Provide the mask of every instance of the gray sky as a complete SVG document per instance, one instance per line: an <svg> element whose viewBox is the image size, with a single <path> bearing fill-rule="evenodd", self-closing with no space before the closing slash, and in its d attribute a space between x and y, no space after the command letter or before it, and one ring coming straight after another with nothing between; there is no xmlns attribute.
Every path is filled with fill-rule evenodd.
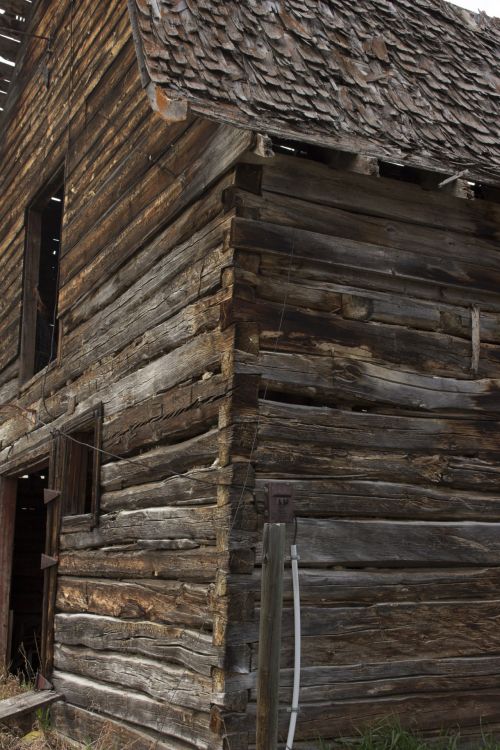
<svg viewBox="0 0 500 750"><path fill-rule="evenodd" d="M455 4L473 11L483 10L491 16L495 16L500 17L500 0L453 0L454 5Z"/></svg>

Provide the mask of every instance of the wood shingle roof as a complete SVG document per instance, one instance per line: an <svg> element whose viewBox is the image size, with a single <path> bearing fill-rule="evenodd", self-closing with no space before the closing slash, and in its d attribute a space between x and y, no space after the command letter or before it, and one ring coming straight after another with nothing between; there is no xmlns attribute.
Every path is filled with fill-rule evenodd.
<svg viewBox="0 0 500 750"><path fill-rule="evenodd" d="M438 0L246 0L129 0L143 78L155 107L174 120L184 117L188 107L200 114L280 136L373 155L423 167L458 171L468 167L472 175L496 182L500 177L500 20L473 13Z"/></svg>

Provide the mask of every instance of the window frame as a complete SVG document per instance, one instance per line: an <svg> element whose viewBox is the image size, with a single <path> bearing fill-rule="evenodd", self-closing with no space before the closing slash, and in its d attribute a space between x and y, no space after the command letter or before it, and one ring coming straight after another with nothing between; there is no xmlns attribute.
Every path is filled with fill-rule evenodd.
<svg viewBox="0 0 500 750"><path fill-rule="evenodd" d="M102 401L76 417L65 423L58 438L60 446L59 454L61 483L61 533L86 529L91 529L98 525L100 510L100 481L102 438L103 408ZM73 455L71 449L71 436L75 433L85 432L94 431L94 444L92 470L92 496L90 512L84 513L69 514L65 512L68 502L67 498L70 491L71 461Z"/></svg>
<svg viewBox="0 0 500 750"><path fill-rule="evenodd" d="M19 352L20 357L19 370L19 382L21 386L41 372L57 364L59 357L61 338L59 334L57 351L52 361L42 369L35 373L35 356L37 311L36 300L33 291L38 283L40 263L42 231L41 214L51 196L61 188L64 188L64 165L61 165L37 193L25 210L25 238L23 260L22 305ZM62 252L62 242L61 240L58 263L61 264ZM59 288L59 284L56 293L56 313Z"/></svg>

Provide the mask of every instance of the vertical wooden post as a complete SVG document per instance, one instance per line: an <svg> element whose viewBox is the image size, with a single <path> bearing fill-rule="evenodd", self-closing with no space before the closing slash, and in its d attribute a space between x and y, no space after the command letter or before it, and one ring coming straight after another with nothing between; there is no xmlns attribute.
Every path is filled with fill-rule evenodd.
<svg viewBox="0 0 500 750"><path fill-rule="evenodd" d="M12 560L15 524L17 480L1 476L0 481L0 671L8 666L10 643L10 596Z"/></svg>
<svg viewBox="0 0 500 750"><path fill-rule="evenodd" d="M274 523L264 525L259 642L257 693L257 715L256 746L257 750L276 750L278 739L279 678L281 643L281 629L286 525Z"/></svg>

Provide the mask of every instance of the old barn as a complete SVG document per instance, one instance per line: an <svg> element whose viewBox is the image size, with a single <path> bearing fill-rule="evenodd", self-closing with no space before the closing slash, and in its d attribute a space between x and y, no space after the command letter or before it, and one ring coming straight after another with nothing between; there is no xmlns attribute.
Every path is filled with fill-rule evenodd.
<svg viewBox="0 0 500 750"><path fill-rule="evenodd" d="M254 745L262 531L271 485L292 488L295 521L288 528L300 551L302 670L296 747L352 734L366 724L390 715L429 732L458 725L466 738L500 726L500 22L436 0L129 0L0 0L1 153L0 167L0 660L12 668L39 670L64 697L52 707L52 721L61 732L83 743L110 725L119 743L141 750L245 750ZM290 574L287 566L282 630L279 737L286 738L293 679L293 626Z"/></svg>

